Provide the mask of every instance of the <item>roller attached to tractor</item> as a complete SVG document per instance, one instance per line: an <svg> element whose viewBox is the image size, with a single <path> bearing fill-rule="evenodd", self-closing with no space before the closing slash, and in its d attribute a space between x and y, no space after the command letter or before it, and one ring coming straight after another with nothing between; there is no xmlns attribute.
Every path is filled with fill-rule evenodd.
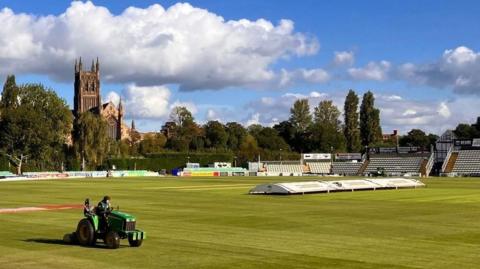
<svg viewBox="0 0 480 269"><path fill-rule="evenodd" d="M121 239L128 239L129 245L132 247L140 247L144 239L146 239L146 233L136 229L136 221L135 217L126 213L117 210L113 210L108 206L102 211L100 202L98 207L91 207L89 199L86 198L84 208L84 218L79 222L75 232L64 236L64 241L68 243L78 243L83 246L94 246L97 242L98 239L103 240L106 246L111 249L115 249L119 248Z"/></svg>

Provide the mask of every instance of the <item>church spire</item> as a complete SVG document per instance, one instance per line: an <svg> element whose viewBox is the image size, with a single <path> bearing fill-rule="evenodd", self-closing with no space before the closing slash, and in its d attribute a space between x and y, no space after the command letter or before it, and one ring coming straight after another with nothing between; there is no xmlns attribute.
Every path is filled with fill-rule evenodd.
<svg viewBox="0 0 480 269"><path fill-rule="evenodd" d="M123 104L121 96L120 99L118 107L118 112L120 116L123 116L124 112Z"/></svg>
<svg viewBox="0 0 480 269"><path fill-rule="evenodd" d="M75 57L75 62L74 71L77 72L78 72L78 65L77 60Z"/></svg>
<svg viewBox="0 0 480 269"><path fill-rule="evenodd" d="M95 72L95 66L94 61L92 58L91 71L91 72Z"/></svg>
<svg viewBox="0 0 480 269"><path fill-rule="evenodd" d="M117 140L122 140L122 127L123 117L124 113L123 108L122 98L120 96L120 99L118 107L118 113L117 130Z"/></svg>
<svg viewBox="0 0 480 269"><path fill-rule="evenodd" d="M78 66L79 71L83 71L82 59L80 56L79 61L79 68Z"/></svg>
<svg viewBox="0 0 480 269"><path fill-rule="evenodd" d="M96 72L99 73L99 59L97 56L96 63Z"/></svg>

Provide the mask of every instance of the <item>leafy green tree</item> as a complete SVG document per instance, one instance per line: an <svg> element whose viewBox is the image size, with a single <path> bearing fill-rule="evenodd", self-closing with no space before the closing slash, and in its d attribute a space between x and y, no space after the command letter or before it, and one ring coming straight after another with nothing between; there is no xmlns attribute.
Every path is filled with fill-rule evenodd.
<svg viewBox="0 0 480 269"><path fill-rule="evenodd" d="M161 152L166 144L167 139L166 138L163 134L159 133L150 133L145 135L143 139L140 143L139 145L139 149L140 153L144 155L148 154Z"/></svg>
<svg viewBox="0 0 480 269"><path fill-rule="evenodd" d="M258 133L256 139L258 143L259 147L264 148L262 149L277 150L284 150L286 151L290 150L290 149L288 145L283 138L279 136L278 132L274 129L270 127L265 127Z"/></svg>
<svg viewBox="0 0 480 269"><path fill-rule="evenodd" d="M130 152L131 152L130 147L128 142L124 140L119 140L121 141L117 141L118 145L118 151L120 155L120 156L125 157L125 156L129 156Z"/></svg>
<svg viewBox="0 0 480 269"><path fill-rule="evenodd" d="M197 151L201 151L205 149L206 141L206 139L204 135L205 130L199 127L201 129L197 129L198 134L192 137L192 138L189 144L189 149L192 150Z"/></svg>
<svg viewBox="0 0 480 269"><path fill-rule="evenodd" d="M283 121L273 127L285 141L289 146L293 150L300 152L306 152L311 151L311 145L309 144L309 140L311 136L311 128L307 128L304 132L297 132L295 128L290 121Z"/></svg>
<svg viewBox="0 0 480 269"><path fill-rule="evenodd" d="M324 100L319 103L319 104L314 110L314 123L319 124L327 124L333 126L338 129L340 130L341 126L341 123L339 119L340 115L340 111L338 109L333 103L331 100Z"/></svg>
<svg viewBox="0 0 480 269"><path fill-rule="evenodd" d="M360 134L363 146L369 146L378 142L381 141L382 133L380 122L380 111L374 107L374 96L372 92L369 91L363 95L362 103L360 109Z"/></svg>
<svg viewBox="0 0 480 269"><path fill-rule="evenodd" d="M108 148L110 143L107 132L107 123L103 118L90 112L84 112L74 121L74 140L75 150L82 163L82 169L86 169L88 167L95 169L102 164L108 153Z"/></svg>
<svg viewBox="0 0 480 269"><path fill-rule="evenodd" d="M406 134L408 135L402 136L399 140L400 147L401 146L412 146L428 148L430 144L430 140L426 133L423 131L419 129L413 129Z"/></svg>
<svg viewBox="0 0 480 269"><path fill-rule="evenodd" d="M129 143L125 140L118 141L111 139L109 139L108 153L108 157L110 158L115 157L125 157L129 156L131 150L130 149ZM80 168L81 167L77 168L80 169Z"/></svg>
<svg viewBox="0 0 480 269"><path fill-rule="evenodd" d="M170 121L174 122L177 126L183 127L188 126L194 123L194 118L191 112L185 107L181 106L177 106L172 109L170 116Z"/></svg>
<svg viewBox="0 0 480 269"><path fill-rule="evenodd" d="M283 121L279 123L273 126L273 127L284 140L289 144L291 148L296 149L297 147L296 143L295 142L296 131L294 127L290 121Z"/></svg>
<svg viewBox="0 0 480 269"><path fill-rule="evenodd" d="M129 136L130 136L127 141L131 146L135 145L139 143L141 139L141 135L138 131L134 129L130 129L129 132Z"/></svg>
<svg viewBox="0 0 480 269"><path fill-rule="evenodd" d="M308 101L308 99L300 99L296 101L295 102L290 110L290 118L289 120L292 124L296 130L296 132L305 132L312 122L312 117L310 111L310 107Z"/></svg>
<svg viewBox="0 0 480 269"><path fill-rule="evenodd" d="M312 134L309 140L310 147L310 151L326 152L330 152L332 150L336 152L343 152L346 150L345 141L343 134L330 125L314 124L310 127Z"/></svg>
<svg viewBox="0 0 480 269"><path fill-rule="evenodd" d="M243 163L243 164L249 161L255 160L260 152L256 139L251 134L247 134L243 139L240 145L238 153L238 159L239 163Z"/></svg>
<svg viewBox="0 0 480 269"><path fill-rule="evenodd" d="M313 150L328 152L333 149L337 151L345 151L345 139L342 130L341 122L339 119L341 113L331 100L325 100L320 102L318 106L315 109L314 116L314 124L310 127L311 131L310 143Z"/></svg>
<svg viewBox="0 0 480 269"><path fill-rule="evenodd" d="M473 125L472 125L479 133L480 131L480 117L477 117L476 123Z"/></svg>
<svg viewBox="0 0 480 269"><path fill-rule="evenodd" d="M225 129L224 125L217 121L210 121L204 126L205 132L206 141L207 143L207 147L219 149L225 149L227 145L228 135Z"/></svg>
<svg viewBox="0 0 480 269"><path fill-rule="evenodd" d="M257 137L258 137L260 133L263 129L264 127L262 125L258 124L253 124L249 126L248 126L247 130L249 134L256 138Z"/></svg>
<svg viewBox="0 0 480 269"><path fill-rule="evenodd" d="M348 152L359 152L361 149L360 135L359 122L359 118L358 109L359 99L356 93L352 90L350 90L347 95L345 100L344 107L344 123L345 125L344 130L344 134L346 141L346 148Z"/></svg>
<svg viewBox="0 0 480 269"><path fill-rule="evenodd" d="M196 150L203 146L203 142L204 130L199 126L195 123L194 118L191 112L185 107L174 107L170 115L170 120L176 123L175 130L175 135L167 141L168 147L178 151L182 151L184 152L190 149Z"/></svg>
<svg viewBox="0 0 480 269"><path fill-rule="evenodd" d="M192 139L187 138L189 137L180 136L176 135L178 136L171 137L168 141L167 144L170 149L181 152L187 152L190 148L190 144L192 141Z"/></svg>
<svg viewBox="0 0 480 269"><path fill-rule="evenodd" d="M227 146L230 149L236 151L240 148L240 145L243 140L247 134L247 132L245 128L240 124L235 122L230 122L226 124L226 131L228 135Z"/></svg>
<svg viewBox="0 0 480 269"><path fill-rule="evenodd" d="M39 169L60 169L65 157L65 147L72 123L72 115L67 105L64 100L58 97L54 91L46 88L40 84L30 84L22 85L17 87L11 84L6 88L15 90L15 93L5 93L8 97L4 101L1 111L0 128L0 148L5 155L9 157L10 161L17 169L17 173L20 174L25 160L28 158L29 162L29 166L37 167ZM8 100L11 96L16 96L12 99Z"/></svg>
<svg viewBox="0 0 480 269"><path fill-rule="evenodd" d="M429 141L429 145L434 145L439 138L439 136L434 134L429 134L428 137Z"/></svg>
<svg viewBox="0 0 480 269"><path fill-rule="evenodd" d="M141 135L138 131L134 129L130 129L129 131L129 135L128 139L124 139L127 144L128 144L129 148L129 155L132 156L138 155L139 149L139 144L141 139Z"/></svg>
<svg viewBox="0 0 480 269"><path fill-rule="evenodd" d="M480 137L480 132L473 126L469 124L463 123L459 123L461 124L458 124L454 131L455 135L460 139L469 139L476 138Z"/></svg>

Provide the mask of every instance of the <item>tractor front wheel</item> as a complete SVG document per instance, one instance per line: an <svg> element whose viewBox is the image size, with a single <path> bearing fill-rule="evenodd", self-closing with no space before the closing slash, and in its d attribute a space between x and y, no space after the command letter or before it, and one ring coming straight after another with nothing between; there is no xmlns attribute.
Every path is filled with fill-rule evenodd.
<svg viewBox="0 0 480 269"><path fill-rule="evenodd" d="M81 246L90 246L95 244L95 233L94 228L92 224L87 218L81 220L78 224L76 232L76 237Z"/></svg>
<svg viewBox="0 0 480 269"><path fill-rule="evenodd" d="M140 247L142 245L143 239L141 239L135 240L130 237L128 238L129 244L132 247Z"/></svg>
<svg viewBox="0 0 480 269"><path fill-rule="evenodd" d="M107 233L105 237L105 243L109 249L115 249L119 248L120 244L120 238L117 232L113 231L111 231Z"/></svg>

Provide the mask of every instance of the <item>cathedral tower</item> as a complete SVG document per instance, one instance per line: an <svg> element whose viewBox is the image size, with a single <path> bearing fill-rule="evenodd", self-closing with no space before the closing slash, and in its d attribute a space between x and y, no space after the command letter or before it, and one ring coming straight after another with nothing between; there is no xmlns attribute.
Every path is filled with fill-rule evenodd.
<svg viewBox="0 0 480 269"><path fill-rule="evenodd" d="M77 118L82 112L91 111L100 114L102 107L100 92L100 81L99 62L97 57L96 64L92 59L92 63L90 71L83 70L83 65L81 57L78 62L75 59L75 69L74 96L74 113Z"/></svg>

